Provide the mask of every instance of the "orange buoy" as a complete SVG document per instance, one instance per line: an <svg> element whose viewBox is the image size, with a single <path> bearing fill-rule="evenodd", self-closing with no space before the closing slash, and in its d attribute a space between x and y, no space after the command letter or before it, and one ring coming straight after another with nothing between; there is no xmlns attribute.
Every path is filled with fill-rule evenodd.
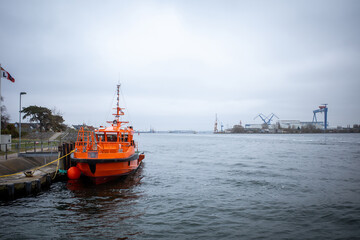
<svg viewBox="0 0 360 240"><path fill-rule="evenodd" d="M140 154L138 160L141 161L145 158L145 156L142 152L142 154Z"/></svg>
<svg viewBox="0 0 360 240"><path fill-rule="evenodd" d="M71 179L76 180L74 179L79 179L81 174L81 170L80 172L79 168L75 167L70 167L67 172L68 178Z"/></svg>

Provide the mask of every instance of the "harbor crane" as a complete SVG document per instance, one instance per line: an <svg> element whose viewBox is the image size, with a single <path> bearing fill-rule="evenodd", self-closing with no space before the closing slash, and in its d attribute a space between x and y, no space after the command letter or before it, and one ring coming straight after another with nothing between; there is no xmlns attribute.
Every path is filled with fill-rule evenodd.
<svg viewBox="0 0 360 240"><path fill-rule="evenodd" d="M215 133L219 132L218 131L218 128L217 127L218 123L217 114L215 116L214 132Z"/></svg>
<svg viewBox="0 0 360 240"><path fill-rule="evenodd" d="M218 122L217 113L215 116L214 132L214 133L218 133L219 132L218 128ZM221 131L220 132L224 132L223 128L224 126L222 122L220 122Z"/></svg>
<svg viewBox="0 0 360 240"><path fill-rule="evenodd" d="M324 113L324 129L326 130L328 125L327 120L327 115L328 109L327 105L329 104L321 104L323 105L319 106L319 109L314 110L313 113L313 123L317 123L318 122L317 119L316 114L319 113Z"/></svg>
<svg viewBox="0 0 360 240"><path fill-rule="evenodd" d="M274 113L269 114L271 115L266 116L263 114L261 113L257 115L254 119L254 120L258 117L260 117L262 120L266 125L270 125L271 124L271 120L272 121L274 116L279 119Z"/></svg>

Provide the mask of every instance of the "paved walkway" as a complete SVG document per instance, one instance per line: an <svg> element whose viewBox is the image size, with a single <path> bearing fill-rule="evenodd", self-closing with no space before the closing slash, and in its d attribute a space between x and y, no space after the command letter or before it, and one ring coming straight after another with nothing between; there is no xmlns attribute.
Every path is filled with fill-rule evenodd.
<svg viewBox="0 0 360 240"><path fill-rule="evenodd" d="M58 132L56 133L48 139L50 140L48 141L53 141L57 139L59 136L63 134L63 132Z"/></svg>
<svg viewBox="0 0 360 240"><path fill-rule="evenodd" d="M38 154L30 153L21 155L20 157L10 158L6 161L0 161L0 175L5 175L24 171L25 170L34 168L45 164L58 158L58 154L59 153L55 152L53 154L45 152L39 152ZM0 181L1 183L1 178Z"/></svg>
<svg viewBox="0 0 360 240"><path fill-rule="evenodd" d="M0 158L0 162L9 160L10 159L17 158L18 157L18 153L11 153L13 154L8 154L7 156L7 160L5 155L1 155Z"/></svg>

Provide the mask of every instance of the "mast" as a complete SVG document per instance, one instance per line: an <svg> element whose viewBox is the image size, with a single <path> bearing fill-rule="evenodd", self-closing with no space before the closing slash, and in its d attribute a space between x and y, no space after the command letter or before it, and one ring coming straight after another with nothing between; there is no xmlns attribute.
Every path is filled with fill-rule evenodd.
<svg viewBox="0 0 360 240"><path fill-rule="evenodd" d="M117 111L116 118L117 122L119 122L120 112L121 110L119 106L119 91L121 84L118 84L117 87Z"/></svg>
<svg viewBox="0 0 360 240"><path fill-rule="evenodd" d="M115 120L112 122L113 126L121 127L122 124L125 124L129 122L127 121L122 121L120 120L120 116L124 115L124 112L122 111L123 107L122 109L119 104L120 98L120 88L121 84L118 84L117 87L117 101L116 110L116 114L112 114L115 116ZM110 121L109 123L111 123Z"/></svg>

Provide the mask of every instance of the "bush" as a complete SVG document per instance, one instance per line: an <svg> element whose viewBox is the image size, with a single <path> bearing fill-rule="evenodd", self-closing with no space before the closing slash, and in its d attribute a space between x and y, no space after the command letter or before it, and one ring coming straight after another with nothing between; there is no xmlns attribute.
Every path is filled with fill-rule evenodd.
<svg viewBox="0 0 360 240"><path fill-rule="evenodd" d="M14 124L7 124L6 128L1 131L2 134L11 134L11 137L14 138L18 138L19 136L18 130L17 129Z"/></svg>

